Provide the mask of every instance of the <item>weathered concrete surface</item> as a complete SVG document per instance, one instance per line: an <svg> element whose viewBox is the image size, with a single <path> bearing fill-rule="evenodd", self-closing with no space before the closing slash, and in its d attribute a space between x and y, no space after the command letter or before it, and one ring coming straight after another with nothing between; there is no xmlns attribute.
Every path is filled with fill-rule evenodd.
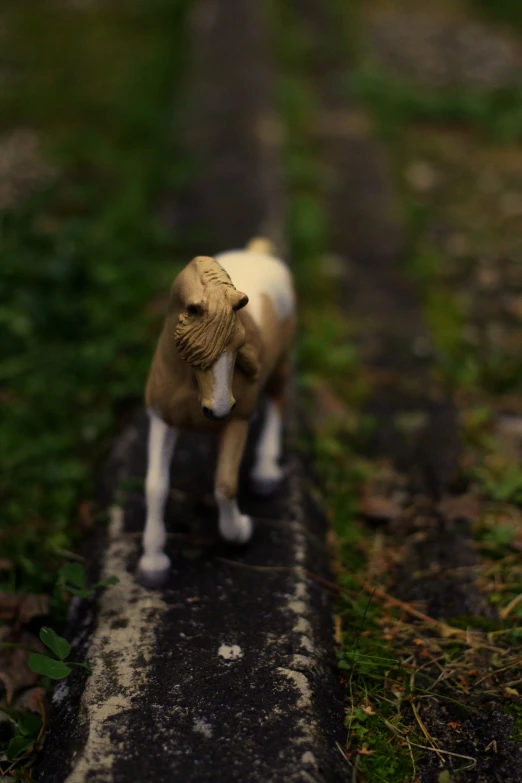
<svg viewBox="0 0 522 783"><path fill-rule="evenodd" d="M266 56L270 46L266 5L256 0L199 0L192 18L192 65L194 77L184 129L187 149L193 152L199 164L197 173L184 200L186 223L201 235L203 226L211 239L210 252L216 252L216 248L242 247L252 236L252 232L271 238L281 253L285 255L284 211L285 207L282 168L279 159L282 140L281 122L276 110L274 96L274 75L270 58Z"/></svg>
<svg viewBox="0 0 522 783"><path fill-rule="evenodd" d="M181 439L172 466L172 494L167 512L170 535L167 549L174 566L166 588L154 593L138 585L135 576L144 511L143 482L147 424L142 413L117 441L105 475L104 498L117 496L123 505L112 508L107 541L93 540L92 558L94 573L100 562L103 575L119 575L120 584L106 591L97 604L76 603L71 620L74 656L90 658L94 672L88 680L77 674L56 689L42 780L46 783L140 783L144 781L334 781L346 780L349 769L336 744L344 740L342 694L333 653L332 603L321 579L329 578L325 520L312 498L314 484L298 454L294 404L286 418L289 440L286 457L287 477L276 497L260 502L248 494L246 479L241 504L255 519L254 538L245 550L230 549L217 539L216 512L206 500L212 489L213 449L209 439L189 434ZM193 222L204 216L216 243L203 252L233 245L262 232L282 245L282 194L271 105L272 97L260 0L204 0L193 30L195 51L200 53L194 95L199 96L193 115L205 130L192 136L193 148L208 167L184 208ZM258 89L246 90L249 70Z"/></svg>
<svg viewBox="0 0 522 783"><path fill-rule="evenodd" d="M137 534L143 525L144 504L142 491L127 491L123 508L112 508L103 573L119 575L121 582L100 598L94 634L88 644L82 637L82 623L87 627L92 619L83 606L73 623L78 630L74 646L86 650L94 669L92 677L57 687L44 776L46 783L93 781L131 781L154 780L323 781L344 780L343 760L335 745L342 737L342 705L332 648L330 600L326 590L307 573L328 577L323 518L309 495L312 480L292 448L287 460L288 476L276 499L258 502L245 492L241 504L257 519L253 542L241 553L218 542L215 510L199 502L211 489L212 443L206 438L187 435L180 444L172 469L172 496L168 513L170 536L168 550L174 565L169 583L161 592L150 592L136 583L135 572L139 549ZM126 432L121 450L122 468L114 470L119 479L144 476L145 418Z"/></svg>

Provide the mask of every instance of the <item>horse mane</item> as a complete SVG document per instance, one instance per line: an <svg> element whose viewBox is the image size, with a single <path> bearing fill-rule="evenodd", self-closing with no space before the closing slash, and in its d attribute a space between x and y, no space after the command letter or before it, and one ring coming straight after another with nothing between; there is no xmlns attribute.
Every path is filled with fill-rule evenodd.
<svg viewBox="0 0 522 783"><path fill-rule="evenodd" d="M214 258L198 257L192 262L196 268L203 288L204 312L182 312L179 316L174 336L175 343L182 358L195 369L206 370L210 368L224 351L233 334L236 321L236 313L233 309L230 294L236 290L226 270Z"/></svg>

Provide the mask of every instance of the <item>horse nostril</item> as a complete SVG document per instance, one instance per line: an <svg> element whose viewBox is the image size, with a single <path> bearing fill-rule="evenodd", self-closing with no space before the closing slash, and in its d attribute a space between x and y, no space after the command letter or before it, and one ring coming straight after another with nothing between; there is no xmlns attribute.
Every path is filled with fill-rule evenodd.
<svg viewBox="0 0 522 783"><path fill-rule="evenodd" d="M215 415L211 409L205 406L203 406L203 413L208 419L213 420L215 419Z"/></svg>

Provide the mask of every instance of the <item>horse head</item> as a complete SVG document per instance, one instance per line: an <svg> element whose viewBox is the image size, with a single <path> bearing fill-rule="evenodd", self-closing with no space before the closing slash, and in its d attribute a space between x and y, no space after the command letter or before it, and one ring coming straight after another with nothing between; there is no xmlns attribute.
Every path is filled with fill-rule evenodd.
<svg viewBox="0 0 522 783"><path fill-rule="evenodd" d="M179 314L175 332L175 342L181 357L193 368L199 388L201 408L206 417L213 420L223 419L231 413L235 406L232 384L236 358L245 340L245 330L236 313L248 303L248 297L235 288L228 274L215 259L208 257L196 257L179 276L174 285L173 293L177 300Z"/></svg>

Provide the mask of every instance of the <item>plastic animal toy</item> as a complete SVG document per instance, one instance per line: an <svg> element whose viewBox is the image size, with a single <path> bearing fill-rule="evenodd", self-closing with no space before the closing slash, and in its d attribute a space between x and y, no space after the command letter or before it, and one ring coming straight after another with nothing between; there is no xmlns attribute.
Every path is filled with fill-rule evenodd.
<svg viewBox="0 0 522 783"><path fill-rule="evenodd" d="M268 398L266 415L257 447L251 478L253 489L260 494L271 494L283 476L280 465L283 398L296 322L294 288L289 268L275 256L268 240L259 238L251 241L245 249L222 253L215 257L195 257L173 282L168 311L153 359L146 387L145 399L150 421L146 483L146 521L139 570L142 581L161 584L170 568L170 561L164 550L166 541L164 515L169 486L169 468L179 430L213 430L218 438L218 455L214 489L219 515L219 530L222 537L233 544L245 544L254 531L251 519L240 512L237 504L238 476L251 418L255 412L262 389Z"/></svg>

